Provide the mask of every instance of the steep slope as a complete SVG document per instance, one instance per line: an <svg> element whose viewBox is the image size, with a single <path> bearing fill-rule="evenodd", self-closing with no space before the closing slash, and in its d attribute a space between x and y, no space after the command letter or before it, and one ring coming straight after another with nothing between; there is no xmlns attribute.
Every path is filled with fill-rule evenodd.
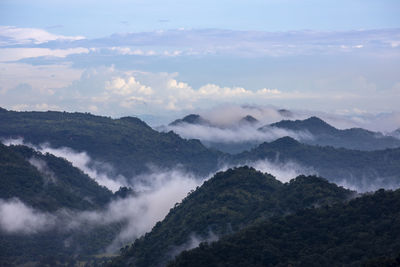
<svg viewBox="0 0 400 267"><path fill-rule="evenodd" d="M44 211L54 211L61 208L68 208L81 210L94 209L103 206L110 201L113 195L108 189L99 185L80 170L74 167L64 159L48 154L44 155L29 148L24 146L15 146L7 147L0 143L0 177L1 181L0 194L0 198L4 199L17 198L33 207L37 208Z"/></svg>
<svg viewBox="0 0 400 267"><path fill-rule="evenodd" d="M21 112L5 111L0 113L0 138L14 138L23 137L25 141L38 145L47 142L54 148L68 147L78 151L85 151L96 161L108 163L114 167L114 171L129 178L138 173L148 171L148 164L153 164L162 168L174 167L179 164L188 170L207 175L211 170L215 170L221 154L206 148L198 140L186 140L171 132L167 133L159 133L137 118L129 117L114 119L87 114L79 113L53 112Z"/></svg>
<svg viewBox="0 0 400 267"><path fill-rule="evenodd" d="M262 127L260 130L264 131L271 127L279 128L294 131L310 132L314 138L301 141L305 143L327 146L340 147L351 149L364 150L375 150L400 147L400 140L397 139L391 136L385 136L380 133L374 132L359 128L354 128L342 130L337 129L324 121L316 117L311 117L304 120L285 120Z"/></svg>
<svg viewBox="0 0 400 267"><path fill-rule="evenodd" d="M315 146L303 144L289 137L284 137L270 143L263 143L253 150L236 155L233 161L237 164L267 159L271 161L280 163L293 161L305 167L311 167L321 176L335 183L343 183L357 188L361 191L375 190L381 188L398 188L400 185L400 148L374 151L364 151L341 149L330 147Z"/></svg>
<svg viewBox="0 0 400 267"><path fill-rule="evenodd" d="M71 259L79 254L85 255L99 252L107 247L121 230L123 223L111 223L107 225L89 226L76 228L71 224L77 215L89 211L94 212L104 208L115 196L107 188L100 186L93 180L66 160L49 154L42 154L24 146L13 146L7 147L0 143L0 207L1 211L0 226L0 266L13 266L13 264L23 264L31 261L36 262L43 258L50 257L55 257L59 260L64 258Z"/></svg>
<svg viewBox="0 0 400 267"><path fill-rule="evenodd" d="M157 223L150 233L135 241L132 246L124 248L121 256L114 260L111 266L123 266L127 265L140 266L156 266L160 263L164 263L180 251L196 245L196 240L212 239L216 236L222 236L237 231L246 226L257 221L276 215L282 215L315 205L324 205L346 200L352 196L354 192L338 187L320 178L300 176L289 183L283 184L270 175L262 173L247 167L242 167L218 173L189 195L179 204L172 209L162 222Z"/></svg>
<svg viewBox="0 0 400 267"><path fill-rule="evenodd" d="M285 217L276 217L272 219L247 228L233 235L223 238L217 242L210 244L202 244L196 249L181 253L170 266L307 266L359 266L366 261L379 257L393 258L398 255L400 248L400 190L392 192L380 190L373 195L367 195L353 200L348 203L314 209L303 210ZM397 260L388 260L393 262Z"/></svg>

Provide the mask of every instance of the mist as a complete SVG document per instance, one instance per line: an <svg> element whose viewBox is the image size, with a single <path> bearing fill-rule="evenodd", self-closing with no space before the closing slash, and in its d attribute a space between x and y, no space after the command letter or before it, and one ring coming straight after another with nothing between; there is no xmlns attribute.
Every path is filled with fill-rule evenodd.
<svg viewBox="0 0 400 267"><path fill-rule="evenodd" d="M202 237L194 233L191 233L188 239L185 243L170 249L170 252L166 253L169 255L170 259L172 259L183 251L188 250L194 249L200 245L200 243L205 243L203 242L210 243L216 241L220 238L216 235L210 230L207 235L208 236Z"/></svg>
<svg viewBox="0 0 400 267"><path fill-rule="evenodd" d="M56 221L56 216L46 213L38 211L26 205L18 199L15 198L7 200L0 199L0 229L8 233L27 234L32 234L43 231L47 231L55 225Z"/></svg>
<svg viewBox="0 0 400 267"><path fill-rule="evenodd" d="M48 143L44 143L37 146L26 142L21 138L17 139L10 139L2 140L2 143L8 146L11 145L24 145L29 147L43 154L49 153L57 157L63 158L70 162L74 166L82 171L99 184L106 187L113 192L115 192L122 186L128 186L127 179L121 175L115 177L111 177L106 173L97 169L96 170L96 166L104 165L109 167L109 164L102 163L94 161L86 152L77 152L70 148L65 147L59 148L52 148ZM46 170L45 165L41 163L34 159L28 161L42 173Z"/></svg>
<svg viewBox="0 0 400 267"><path fill-rule="evenodd" d="M237 125L236 127L226 128L221 128L213 126L183 123L176 126L168 126L167 129L173 131L182 137L188 139L198 139L204 142L229 143L236 143L255 142L259 143L272 141L285 136L289 136L297 140L312 140L313 136L308 132L297 132L274 127L268 127L261 131L257 127L250 125Z"/></svg>
<svg viewBox="0 0 400 267"><path fill-rule="evenodd" d="M109 225L113 223L122 223L122 228L111 243L102 252L114 253L121 247L150 231L157 222L162 220L174 206L185 198L190 191L201 185L206 180L213 176L213 173L204 177L197 176L180 168L160 169L154 166L146 173L133 177L110 177L96 169L96 165L86 152L77 152L69 148L51 148L49 144L35 146L27 144L42 153L50 153L56 156L62 157L72 162L73 165L86 173L100 184L106 185L110 188L116 189L122 186L128 186L134 189L134 194L124 198L117 198L100 210L81 211L61 209L50 214L30 207L17 199L5 200L0 200L0 210L2 215L0 219L0 227L2 231L14 234L34 234L55 229L59 231L72 232L78 229L91 229L95 227ZM265 173L271 174L278 180L285 183L300 175L319 175L314 169L308 166L303 166L293 161L283 163L265 159L252 162L246 162L236 165L225 165L218 171L223 171L229 168L247 165ZM172 254L198 246L199 242L217 240L214 234L204 238L192 234L186 243L171 250ZM29 162L45 175L51 176L44 161L31 158ZM14 144L22 144L27 145L22 139L2 141L7 145ZM350 183L344 181L339 184L347 188L359 190L361 187L356 187Z"/></svg>
<svg viewBox="0 0 400 267"><path fill-rule="evenodd" d="M45 161L35 157L31 157L28 161L31 165L35 167L39 172L43 174L43 178L45 179L45 184L50 183L48 182L56 183L57 179L53 171L50 170Z"/></svg>
<svg viewBox="0 0 400 267"><path fill-rule="evenodd" d="M303 166L293 161L283 162L285 163L279 162L272 162L266 159L260 160L253 162L247 162L245 165L252 167L259 171L273 175L275 178L283 183L286 183L300 175L319 175L312 167Z"/></svg>

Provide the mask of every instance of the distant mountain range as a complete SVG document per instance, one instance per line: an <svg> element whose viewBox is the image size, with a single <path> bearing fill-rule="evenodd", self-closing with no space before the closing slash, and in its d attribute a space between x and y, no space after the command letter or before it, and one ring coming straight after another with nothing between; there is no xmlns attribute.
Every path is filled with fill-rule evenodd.
<svg viewBox="0 0 400 267"><path fill-rule="evenodd" d="M264 131L271 127L275 127L295 131L307 131L314 137L312 138L301 142L315 145L330 146L341 148L341 147L351 149L364 150L368 151L375 150L400 147L400 140L391 136L386 136L381 133L369 131L361 128L354 128L342 130L337 129L317 117L311 117L305 120L294 120L296 121L285 120L260 128Z"/></svg>
<svg viewBox="0 0 400 267"><path fill-rule="evenodd" d="M327 147L303 144L290 137L285 137L269 143L264 143L253 149L233 156L232 162L238 165L266 159L272 162L279 163L295 162L300 164L301 166L313 168L318 174L332 182L354 187L361 191L365 191L376 190L380 188L396 188L400 187L400 148L371 151L365 151L342 149L326 146Z"/></svg>
<svg viewBox="0 0 400 267"><path fill-rule="evenodd" d="M304 120L283 120L279 122L259 127L260 121L249 115L242 118L230 126L231 129L240 129L241 126L253 126L258 131L265 133L265 140L256 139L252 141L238 142L234 142L234 140L229 140L225 142L214 142L210 140L204 140L200 139L206 146L218 149L228 153L237 153L251 149L260 144L271 139L269 133L279 130L286 130L293 134L300 133L299 137L295 138L300 142L308 144L360 150L368 151L375 150L400 147L400 139L395 137L400 135L400 130L394 132L390 135L383 135L382 133L369 131L361 128L354 128L342 130L335 128L324 121L316 117L311 117ZM216 128L221 127L211 123L197 114L191 114L170 124L170 129L174 130L174 127L184 127L189 124Z"/></svg>
<svg viewBox="0 0 400 267"><path fill-rule="evenodd" d="M400 182L400 148L372 151L351 150L329 146L312 145L297 141L289 137L285 137L269 143L265 142L256 146L252 150L235 155L231 155L208 148L203 145L197 140L188 140L180 137L172 132L160 133L148 126L142 121L133 117L126 117L119 119L115 119L79 113L53 112L17 112L2 110L0 114L0 138L6 139L22 137L27 142L38 145L43 143L47 143L54 148L66 147L85 152L102 166L103 163L110 164L114 168L104 168L115 176L120 173L129 179L136 174L148 172L151 165L161 168L174 168L178 166L187 170L204 176L214 172L221 166L228 165L233 166L266 159L274 163L296 162L305 167L311 167L320 175L332 181L354 186L362 191L380 188L396 188ZM396 138L377 136L371 132L361 129L339 130L317 118L313 117L302 121L282 121L267 127L281 127L297 131L307 129L315 136L335 136L344 143L352 138L366 142L353 141L369 147L374 141L378 145L387 144L394 144ZM198 116L192 115L184 121L203 121ZM254 118L247 116L240 121L254 122ZM370 144L364 140L371 140Z"/></svg>

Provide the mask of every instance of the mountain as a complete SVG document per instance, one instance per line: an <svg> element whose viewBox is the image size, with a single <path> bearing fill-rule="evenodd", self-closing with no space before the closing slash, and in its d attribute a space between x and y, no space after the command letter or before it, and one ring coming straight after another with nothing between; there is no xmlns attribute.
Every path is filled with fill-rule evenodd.
<svg viewBox="0 0 400 267"><path fill-rule="evenodd" d="M303 143L318 145L361 150L375 150L400 147L400 140L390 136L385 136L381 133L369 131L361 128L354 128L342 130L337 129L324 121L316 117L311 117L304 120L284 120L260 128L261 131L266 131L271 128L277 128L289 130L296 132L303 132L310 133L313 138L301 140Z"/></svg>
<svg viewBox="0 0 400 267"><path fill-rule="evenodd" d="M27 142L37 145L44 143L48 143L54 148L68 147L80 152L84 151L97 162L110 164L115 168L107 170L115 175L121 174L128 178L136 174L149 171L149 165L154 165L160 168L171 168L179 165L186 169L202 175L207 174L211 171L216 169L221 153L207 149L197 140L185 140L172 132L164 133L157 132L142 121L133 117L125 117L118 119L91 115L86 113L49 112L16 112L3 110L0 114L0 138L6 139L22 137Z"/></svg>
<svg viewBox="0 0 400 267"><path fill-rule="evenodd" d="M119 191L114 194L106 188L99 185L80 170L74 167L65 159L56 157L50 154L42 154L24 146L12 146L8 147L0 143L0 208L2 212L0 223L0 266L10 266L22 264L29 262L38 262L49 257L56 257L58 261L63 259L75 261L74 257L78 255L88 255L97 253L105 249L114 239L125 223L113 223L95 226L90 226L75 228L69 220L75 218L79 214L98 211L104 209L111 200L117 197L121 197L122 191L130 191L127 189ZM10 212L12 208L14 222L7 217ZM39 232L36 227L45 224ZM16 228L11 227L10 223L15 224Z"/></svg>
<svg viewBox="0 0 400 267"><path fill-rule="evenodd" d="M232 122L223 125L215 124L196 114L191 114L183 118L175 120L167 126L161 126L157 129L161 131L171 130L185 138L190 138L197 137L198 132L203 138L199 138L200 140L206 147L220 151L224 153L236 154L254 147L261 143L260 142L251 140L249 141L238 141L231 137L234 134L242 129L246 130L252 129L256 130L256 128L260 123L257 119L250 115L245 116ZM213 135L218 139L220 139L224 136L228 137L229 140L222 141L220 140L214 140Z"/></svg>
<svg viewBox="0 0 400 267"><path fill-rule="evenodd" d="M340 203L315 209L308 209L299 211L295 214L282 217L275 217L244 229L238 233L222 238L218 241L210 244L203 243L197 248L181 253L168 267L189 266L363 266L363 264L377 264L368 266L399 266L394 257L399 256L400 246L400 202L400 190L390 191L380 190L372 195L365 195L346 203ZM393 265L383 265L383 263L393 263Z"/></svg>
<svg viewBox="0 0 400 267"><path fill-rule="evenodd" d="M155 225L151 232L137 240L130 246L123 248L121 256L113 260L111 266L157 266L166 262L181 251L194 246L202 240L213 239L235 232L255 222L269 218L273 216L289 214L301 209L315 206L326 205L347 200L353 196L354 192L350 191L329 183L324 179L312 176L300 176L288 183L283 184L270 175L264 174L249 167L241 167L218 173L186 197L181 203L177 203L175 206L163 220Z"/></svg>
<svg viewBox="0 0 400 267"><path fill-rule="evenodd" d="M398 139L400 139L400 128L390 133L390 135Z"/></svg>
<svg viewBox="0 0 400 267"><path fill-rule="evenodd" d="M0 198L5 199L17 198L35 208L45 211L54 211L61 208L67 208L81 210L93 209L102 207L112 199L113 193L106 188L99 185L93 180L66 160L49 154L42 154L24 146L12 146L8 147L0 143L0 177L1 181L0 194Z"/></svg>
<svg viewBox="0 0 400 267"><path fill-rule="evenodd" d="M284 109L279 109L278 112L281 116L286 117L292 117L294 115L290 110Z"/></svg>
<svg viewBox="0 0 400 267"><path fill-rule="evenodd" d="M212 124L209 121L201 117L200 115L196 114L190 114L181 119L178 119L170 123L169 126L178 126L185 123L190 124L208 125Z"/></svg>
<svg viewBox="0 0 400 267"><path fill-rule="evenodd" d="M400 148L371 151L365 151L342 149L326 146L326 147L303 144L290 137L285 137L269 143L264 143L255 148L250 151L233 156L233 164L243 164L265 159L278 164L293 162L300 164L300 167L311 168L321 176L332 182L354 187L361 191L367 191L376 190L380 188L396 188L400 187Z"/></svg>
<svg viewBox="0 0 400 267"><path fill-rule="evenodd" d="M259 123L259 121L257 119L250 115L248 115L240 119L238 123L240 124L238 125L253 125Z"/></svg>

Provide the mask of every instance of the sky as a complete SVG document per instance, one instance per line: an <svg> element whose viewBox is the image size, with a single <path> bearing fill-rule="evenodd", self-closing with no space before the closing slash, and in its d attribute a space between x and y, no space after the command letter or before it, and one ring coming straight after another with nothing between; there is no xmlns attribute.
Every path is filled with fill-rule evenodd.
<svg viewBox="0 0 400 267"><path fill-rule="evenodd" d="M0 0L0 106L11 110L58 110L88 112L115 117L130 115L145 118L152 122L159 122L186 114L214 108L225 104L267 106L291 109L312 110L347 116L365 116L400 113L400 2L396 0L373 1L369 0L339 1L296 0L166 1L118 1ZM399 120L392 127L400 127Z"/></svg>

